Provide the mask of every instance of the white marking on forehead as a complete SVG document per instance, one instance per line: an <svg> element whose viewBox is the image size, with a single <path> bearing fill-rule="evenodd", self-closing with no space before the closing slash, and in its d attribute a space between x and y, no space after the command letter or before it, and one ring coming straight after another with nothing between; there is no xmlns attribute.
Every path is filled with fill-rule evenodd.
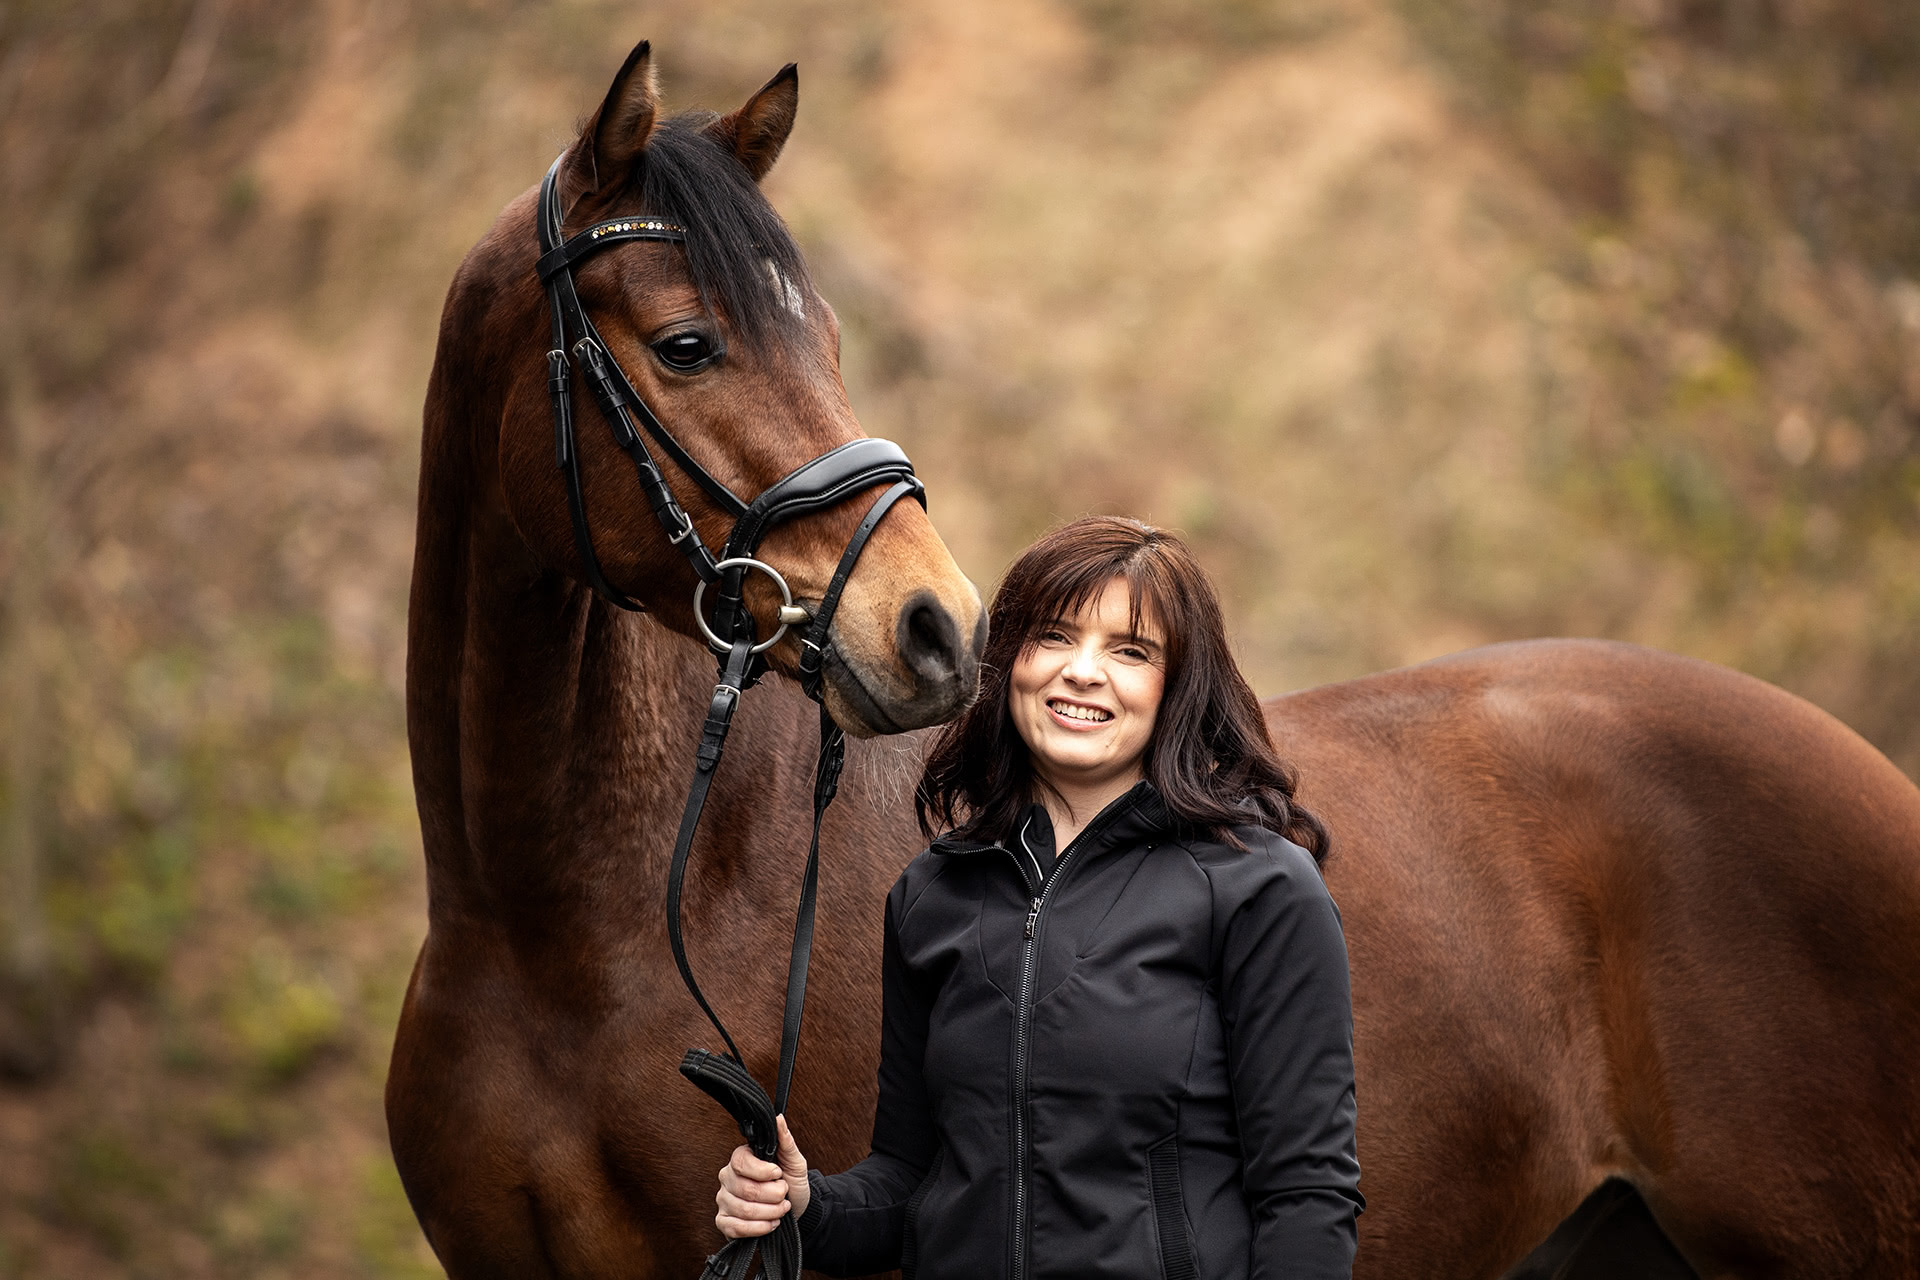
<svg viewBox="0 0 1920 1280"><path fill-rule="evenodd" d="M763 259L775 292L780 296L784 306L797 317L804 319L805 314L803 297L795 284L778 269L771 259Z"/></svg>

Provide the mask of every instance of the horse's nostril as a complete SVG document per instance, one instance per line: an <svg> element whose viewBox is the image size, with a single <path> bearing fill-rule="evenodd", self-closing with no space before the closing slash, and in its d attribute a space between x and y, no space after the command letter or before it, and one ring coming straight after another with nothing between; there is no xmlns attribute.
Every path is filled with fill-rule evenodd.
<svg viewBox="0 0 1920 1280"><path fill-rule="evenodd" d="M901 612L896 639L899 652L908 668L926 685L952 679L959 670L962 659L962 647L957 626L949 612L930 593L920 592L909 599Z"/></svg>

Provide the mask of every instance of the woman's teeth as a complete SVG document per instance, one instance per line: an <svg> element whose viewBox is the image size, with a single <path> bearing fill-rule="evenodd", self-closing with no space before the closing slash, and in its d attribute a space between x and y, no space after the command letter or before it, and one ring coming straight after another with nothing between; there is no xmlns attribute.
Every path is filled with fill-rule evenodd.
<svg viewBox="0 0 1920 1280"><path fill-rule="evenodd" d="M1048 706L1057 713L1068 718L1092 722L1103 722L1111 719L1111 713L1101 709L1076 705L1057 701L1049 701Z"/></svg>

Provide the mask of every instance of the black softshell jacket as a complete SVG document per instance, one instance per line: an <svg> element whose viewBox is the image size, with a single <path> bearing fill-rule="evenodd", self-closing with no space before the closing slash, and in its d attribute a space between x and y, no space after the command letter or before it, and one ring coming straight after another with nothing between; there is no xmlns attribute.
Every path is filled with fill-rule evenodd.
<svg viewBox="0 0 1920 1280"><path fill-rule="evenodd" d="M1035 857L1018 838L1003 846L940 841L910 863L887 897L883 970L884 1027L872 1155L843 1174L810 1173L811 1201L800 1225L807 1267L842 1276L900 1268L921 1280L1346 1279L1351 1273L1359 1195L1348 965L1337 912L1307 851L1261 828L1236 829L1246 851L1183 833L1145 782L1111 804L1053 861L1048 830Z"/></svg>

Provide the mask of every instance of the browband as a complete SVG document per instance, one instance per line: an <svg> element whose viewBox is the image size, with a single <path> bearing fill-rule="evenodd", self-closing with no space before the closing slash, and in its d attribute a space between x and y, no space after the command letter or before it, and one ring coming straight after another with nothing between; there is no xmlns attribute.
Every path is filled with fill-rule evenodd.
<svg viewBox="0 0 1920 1280"><path fill-rule="evenodd" d="M595 224L543 254L537 261L536 268L541 284L546 285L555 273L572 266L601 247L625 241L646 240L684 243L686 236L685 228L660 219L627 217L611 219Z"/></svg>

